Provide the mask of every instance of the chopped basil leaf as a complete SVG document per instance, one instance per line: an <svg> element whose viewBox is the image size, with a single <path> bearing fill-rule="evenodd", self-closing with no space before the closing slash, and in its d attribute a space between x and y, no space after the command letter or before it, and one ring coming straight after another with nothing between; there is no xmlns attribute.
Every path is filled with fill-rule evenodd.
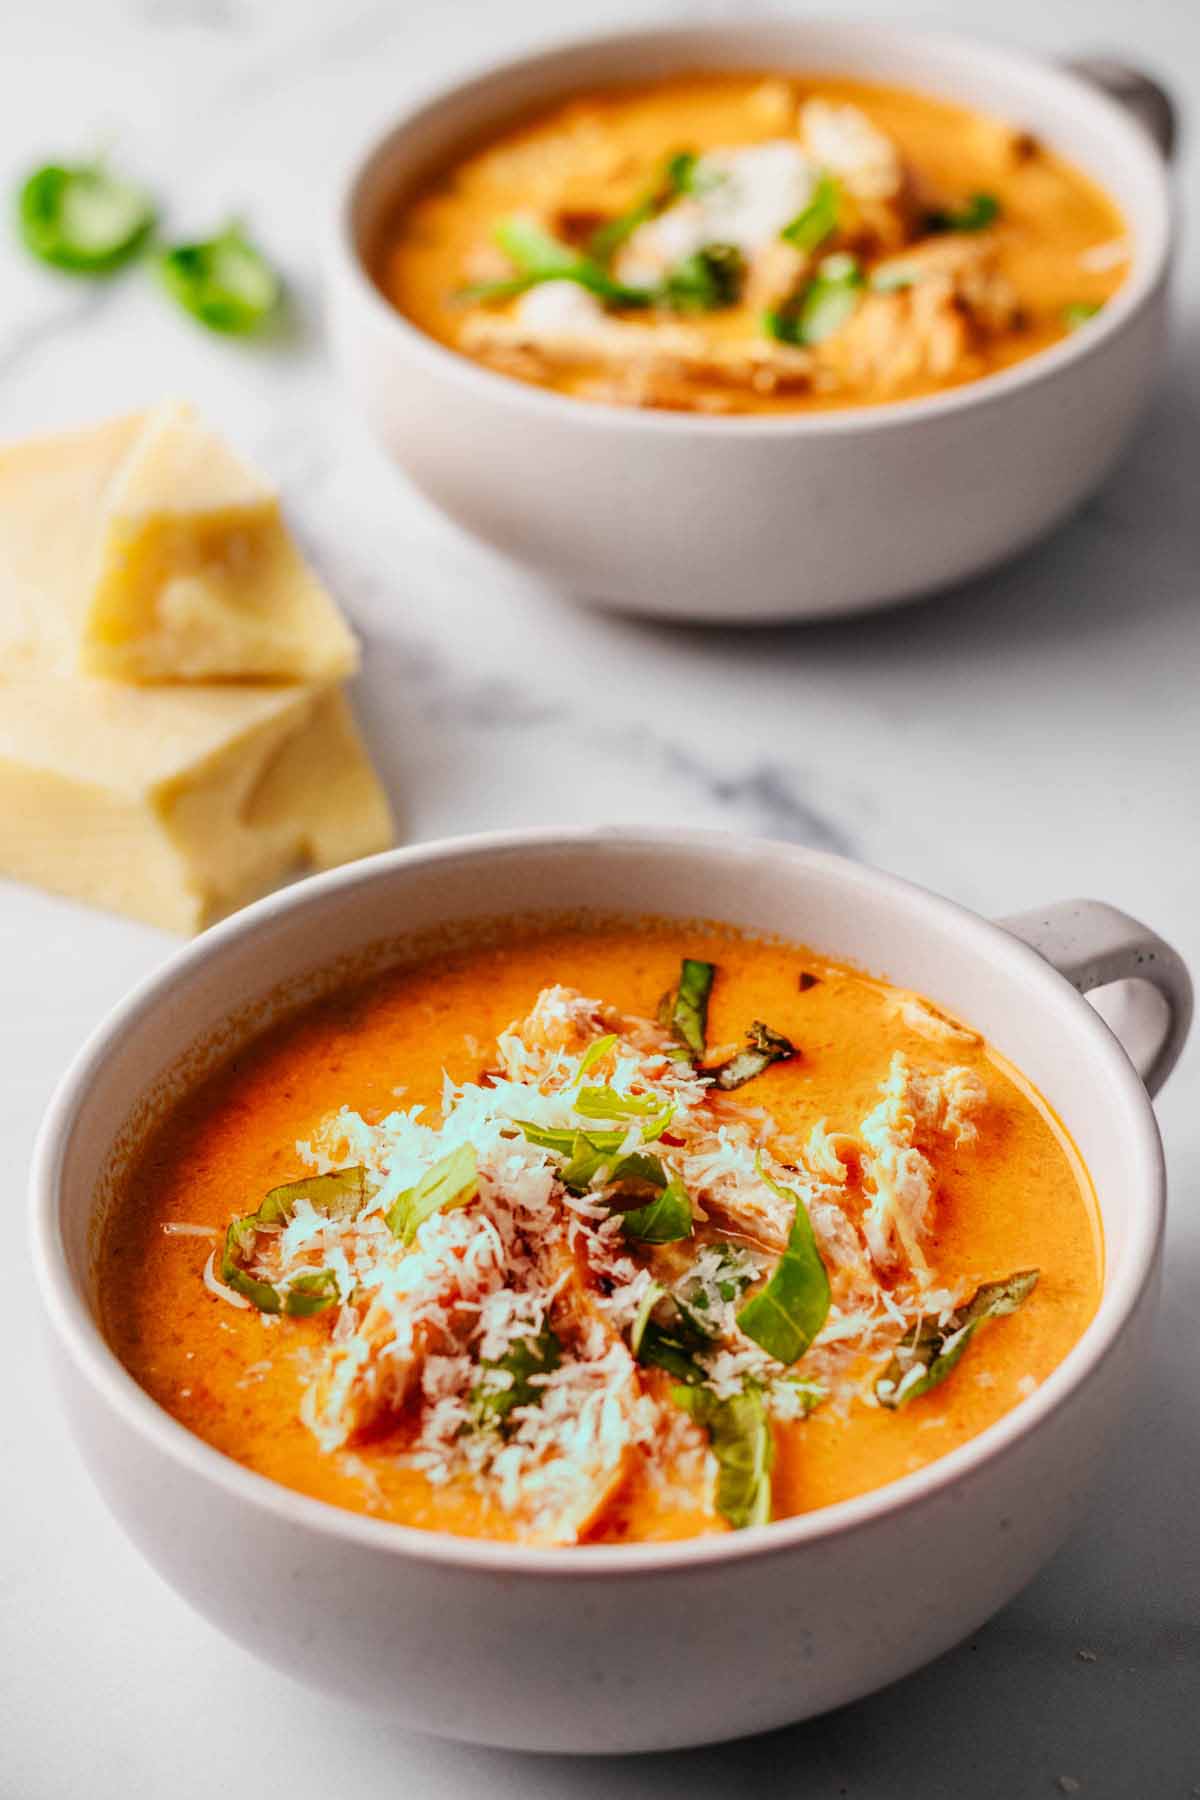
<svg viewBox="0 0 1200 1800"><path fill-rule="evenodd" d="M645 1120L642 1130L643 1141L649 1143L658 1139L671 1121L676 1109L672 1102L663 1103L653 1096L633 1096L621 1094L608 1086L582 1087L574 1101L575 1110L587 1118L635 1121Z"/></svg>
<svg viewBox="0 0 1200 1800"><path fill-rule="evenodd" d="M946 1327L924 1317L905 1334L883 1374L875 1382L875 1395L880 1405L894 1411L940 1384L954 1369L980 1326L988 1320L1015 1312L1031 1294L1040 1275L1038 1269L1017 1272L1005 1279L981 1286L967 1305L954 1311Z"/></svg>
<svg viewBox="0 0 1200 1800"><path fill-rule="evenodd" d="M285 1296L283 1309L286 1314L299 1317L314 1316L340 1300L339 1286L335 1272L331 1269L324 1269L318 1272L302 1275L291 1283Z"/></svg>
<svg viewBox="0 0 1200 1800"><path fill-rule="evenodd" d="M630 1350L635 1358L640 1358L642 1344L645 1332L655 1308L666 1297L666 1291L661 1284L652 1281L647 1288L633 1320L630 1333Z"/></svg>
<svg viewBox="0 0 1200 1800"><path fill-rule="evenodd" d="M581 1059L578 1068L578 1076L580 1080L606 1055L612 1050L619 1041L617 1034L611 1033L596 1039L589 1047Z"/></svg>
<svg viewBox="0 0 1200 1800"><path fill-rule="evenodd" d="M288 1225L294 1217L297 1201L304 1200L324 1216L343 1221L356 1217L370 1198L367 1170L360 1164L299 1180L271 1189L255 1212L233 1219L227 1229L221 1264L221 1280L262 1311L277 1314L281 1309L299 1317L320 1311L339 1297L336 1280L328 1270L299 1276L282 1297L275 1285L251 1276L243 1266L254 1256L259 1231ZM291 1299L292 1293L299 1295L294 1305Z"/></svg>
<svg viewBox="0 0 1200 1800"><path fill-rule="evenodd" d="M651 302L651 290L628 287L613 280L597 260L560 242L536 222L516 214L499 222L493 236L518 270L515 279L474 285L461 291L460 298L472 302L488 302L508 299L537 285L556 280L571 281L591 292L607 304L621 306L645 306Z"/></svg>
<svg viewBox="0 0 1200 1800"><path fill-rule="evenodd" d="M531 1121L515 1120L516 1124L530 1143L566 1158L573 1157L579 1139L584 1135L574 1127L543 1127ZM592 1131L586 1134L585 1144L594 1150L615 1154L625 1141L626 1131Z"/></svg>
<svg viewBox="0 0 1200 1800"><path fill-rule="evenodd" d="M690 1200L681 1181L673 1178L648 1205L624 1214L621 1227L626 1236L651 1244L662 1244L687 1239L693 1232L693 1215Z"/></svg>
<svg viewBox="0 0 1200 1800"><path fill-rule="evenodd" d="M281 299L281 281L266 259L235 221L211 239L176 245L164 251L160 259L161 276L169 293L198 320L211 329L233 335L247 335L260 329L277 310Z"/></svg>
<svg viewBox="0 0 1200 1800"><path fill-rule="evenodd" d="M1062 311L1063 322L1068 330L1075 331L1099 314L1103 309L1103 302L1075 302L1064 307Z"/></svg>
<svg viewBox="0 0 1200 1800"><path fill-rule="evenodd" d="M706 1348L711 1343L711 1337L676 1296L655 1283L640 1307L631 1332L631 1350L643 1365L662 1368L677 1380L692 1386L706 1381L705 1371L695 1358L695 1353Z"/></svg>
<svg viewBox="0 0 1200 1800"><path fill-rule="evenodd" d="M965 205L958 209L939 209L929 212L925 218L925 228L932 233L956 232L971 233L980 231L992 225L1001 213L1000 203L996 196L985 192L973 194Z"/></svg>
<svg viewBox="0 0 1200 1800"><path fill-rule="evenodd" d="M705 1049L709 1000L716 971L715 964L685 957L682 961L679 985L665 995L659 1010L660 1021L669 1027L678 1041L695 1057L702 1057Z"/></svg>
<svg viewBox="0 0 1200 1800"><path fill-rule="evenodd" d="M672 310L686 312L711 311L737 304L745 272L745 262L740 250L734 245L715 243L703 247L677 264L654 295L657 303Z"/></svg>
<svg viewBox="0 0 1200 1800"><path fill-rule="evenodd" d="M819 344L842 328L857 310L864 285L862 271L856 259L846 254L826 257L819 266L815 277L779 307L765 314L764 324L769 336L799 348Z"/></svg>
<svg viewBox="0 0 1200 1800"><path fill-rule="evenodd" d="M781 237L806 253L815 251L837 231L840 215L841 197L839 183L830 175L824 171L818 180L808 205L782 230Z"/></svg>
<svg viewBox="0 0 1200 1800"><path fill-rule="evenodd" d="M570 1191L580 1193L587 1191L603 1173L610 1184L632 1188L658 1190L667 1184L667 1176L660 1160L652 1155L635 1152L622 1156L618 1155L625 1134L576 1132L573 1139L570 1156L559 1171L559 1178Z"/></svg>
<svg viewBox="0 0 1200 1800"><path fill-rule="evenodd" d="M707 1432L718 1467L716 1508L735 1530L769 1522L771 1515L771 1471L774 1459L774 1445L764 1395L756 1385L748 1382L740 1393L721 1400L706 1387L686 1386L675 1388L673 1397Z"/></svg>
<svg viewBox="0 0 1200 1800"><path fill-rule="evenodd" d="M561 1344L554 1332L547 1326L538 1336L514 1342L503 1356L494 1360L482 1359L480 1365L483 1377L473 1390L471 1396L478 1424L503 1424L516 1407L538 1404L542 1397L542 1386L531 1378L550 1374L561 1365ZM500 1380L488 1379L499 1374Z"/></svg>
<svg viewBox="0 0 1200 1800"><path fill-rule="evenodd" d="M744 1304L736 1316L741 1331L782 1364L792 1364L804 1354L824 1323L830 1306L830 1284L804 1204L797 1194L767 1177L759 1164L759 1175L778 1196L795 1204L794 1218L786 1248L765 1287Z"/></svg>
<svg viewBox="0 0 1200 1800"><path fill-rule="evenodd" d="M668 157L661 176L654 186L626 211L601 225L592 235L588 243L588 254L598 263L606 266L641 225L656 217L682 195L690 191L695 174L697 158L694 152L680 151Z"/></svg>
<svg viewBox="0 0 1200 1800"><path fill-rule="evenodd" d="M478 1164L474 1147L464 1143L443 1157L426 1172L415 1186L401 1193L386 1214L386 1222L393 1235L407 1244L412 1242L420 1225L435 1213L461 1207L473 1199L478 1191Z"/></svg>
<svg viewBox="0 0 1200 1800"><path fill-rule="evenodd" d="M790 1040L759 1021L754 1021L747 1032L747 1047L715 1070L715 1086L725 1092L738 1088L761 1073L774 1062L796 1059L800 1053Z"/></svg>
<svg viewBox="0 0 1200 1800"><path fill-rule="evenodd" d="M95 275L110 272L128 260L143 243L155 222L154 208L146 193L112 175L98 162L78 165L47 165L29 175L18 195L18 225L25 246L42 261L66 272Z"/></svg>

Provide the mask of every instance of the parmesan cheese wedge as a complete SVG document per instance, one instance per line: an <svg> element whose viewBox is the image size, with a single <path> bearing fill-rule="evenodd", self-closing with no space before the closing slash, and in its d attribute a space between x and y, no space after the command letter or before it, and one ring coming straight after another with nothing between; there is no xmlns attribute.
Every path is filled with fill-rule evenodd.
<svg viewBox="0 0 1200 1800"><path fill-rule="evenodd" d="M331 682L352 673L357 664L356 642L334 601L304 562L287 532L276 493L180 402L95 427L0 449L0 649L35 666L141 683L218 680Z"/></svg>
<svg viewBox="0 0 1200 1800"><path fill-rule="evenodd" d="M324 868L384 848L393 838L388 806L340 689L241 685L143 688L102 680L19 673L0 680L0 872L176 931L193 932L303 868Z"/></svg>

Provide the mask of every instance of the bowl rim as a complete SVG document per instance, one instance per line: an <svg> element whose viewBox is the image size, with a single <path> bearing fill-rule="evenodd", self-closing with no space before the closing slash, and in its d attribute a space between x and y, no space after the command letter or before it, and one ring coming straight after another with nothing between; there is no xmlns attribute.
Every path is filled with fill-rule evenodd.
<svg viewBox="0 0 1200 1800"><path fill-rule="evenodd" d="M404 351L447 379L548 422L574 420L590 431L629 430L673 437L728 438L857 436L954 417L967 409L1002 404L1024 390L1058 378L1110 347L1131 328L1166 281L1176 231L1169 164L1142 125L1112 97L1060 62L980 35L871 20L753 14L735 27L719 20L650 24L541 39L516 56L479 62L416 95L389 123L372 127L338 176L333 215L326 228L323 260L333 283L340 280ZM1139 220L1130 273L1113 298L1086 327L1006 368L931 395L816 412L715 415L643 409L575 398L493 370L432 337L393 306L372 278L354 226L354 212L386 151L445 105L489 92L569 55L710 40L720 43L747 32L794 40L801 55L805 32L834 31L861 44L901 45L944 57L975 58L1025 84L1056 86L1102 118L1107 132L1123 140L1124 152L1148 172L1157 197L1152 216Z"/></svg>
<svg viewBox="0 0 1200 1800"><path fill-rule="evenodd" d="M454 837L392 850L308 879L257 902L183 946L140 982L91 1033L58 1083L37 1135L30 1175L30 1237L35 1280L58 1346L84 1378L92 1400L181 1470L280 1522L338 1543L445 1567L504 1575L584 1578L641 1577L785 1553L864 1530L939 1496L1008 1455L1045 1425L1093 1379L1116 1348L1154 1275L1164 1227L1166 1182L1163 1148L1149 1097L1121 1045L1100 1017L1055 969L1020 939L959 904L891 874L823 851L744 834L675 828L605 826L493 832ZM411 867L552 850L583 854L630 848L773 860L780 881L800 867L823 869L852 887L869 888L899 914L919 910L950 934L961 937L1009 983L1040 992L1047 1006L1066 1013L1113 1100L1120 1105L1144 1197L1131 1211L1129 1242L1083 1335L1035 1391L975 1437L911 1473L850 1500L738 1532L669 1542L541 1548L426 1530L373 1518L297 1492L236 1462L181 1425L138 1384L106 1341L69 1268L59 1226L64 1159L80 1106L113 1048L164 1002L191 971L221 958L228 948L349 889L400 882Z"/></svg>

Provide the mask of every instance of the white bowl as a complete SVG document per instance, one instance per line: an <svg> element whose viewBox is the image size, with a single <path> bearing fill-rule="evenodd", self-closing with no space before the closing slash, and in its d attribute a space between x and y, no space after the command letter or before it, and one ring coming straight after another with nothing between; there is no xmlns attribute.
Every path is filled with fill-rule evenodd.
<svg viewBox="0 0 1200 1800"><path fill-rule="evenodd" d="M695 1744L782 1725L856 1698L911 1670L972 1631L1028 1579L1072 1525L1119 1429L1150 1326L1165 1204L1162 1149L1145 1086L1118 1041L1074 987L1139 977L1129 1023L1150 1082L1163 1079L1187 1034L1191 984L1176 954L1143 926L1095 902L1075 902L998 927L892 877L807 849L707 833L616 830L503 835L421 846L354 864L262 902L202 936L138 989L90 1040L61 1084L42 1128L33 1166L34 1257L61 1388L77 1443L114 1514L155 1567L200 1611L258 1654L314 1685L383 1709L403 1725L461 1739L540 1750L631 1751ZM339 1510L253 1474L189 1433L146 1395L109 1349L96 1324L96 1249L109 1179L183 1062L197 1069L319 978L319 971L388 937L488 915L580 908L692 918L699 901L707 915L803 941L916 988L978 1026L1039 1085L1073 1134L1096 1182L1108 1250L1103 1298L1088 1331L1034 1395L974 1440L900 1482L818 1512L729 1535L672 1544L538 1550L427 1533Z"/></svg>
<svg viewBox="0 0 1200 1800"><path fill-rule="evenodd" d="M618 609L695 620L756 622L845 613L935 591L1014 554L1065 516L1103 480L1153 387L1164 343L1171 214L1165 159L1130 111L1069 70L979 41L888 26L795 20L727 25L689 25L584 39L489 70L408 111L357 160L342 187L326 263L334 347L348 383L379 439L419 489L457 523L576 598ZM587 404L492 372L436 343L392 308L368 274L367 260L390 210L464 143L503 127L513 116L585 87L727 66L838 72L908 85L1016 120L1095 177L1126 214L1134 247L1131 271L1119 294L1087 329L1005 371L927 399L807 415L712 418Z"/></svg>

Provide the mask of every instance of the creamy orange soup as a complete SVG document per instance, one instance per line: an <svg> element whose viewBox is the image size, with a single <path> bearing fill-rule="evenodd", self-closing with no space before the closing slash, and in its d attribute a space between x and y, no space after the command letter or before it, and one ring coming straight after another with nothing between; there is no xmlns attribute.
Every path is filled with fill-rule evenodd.
<svg viewBox="0 0 1200 1800"><path fill-rule="evenodd" d="M397 212L376 251L376 279L397 308L439 341L509 375L588 400L706 412L771 412L866 404L927 394L1006 368L1086 325L1126 277L1129 249L1117 207L1084 174L1047 150L1020 126L906 90L829 77L706 74L576 96L463 155Z"/></svg>
<svg viewBox="0 0 1200 1800"><path fill-rule="evenodd" d="M1032 1393L1078 1339L1096 1308L1102 1275L1101 1235L1089 1178L1061 1124L1020 1073L978 1036L911 995L798 947L669 923L520 933L382 974L279 1025L206 1080L159 1126L132 1169L109 1224L100 1271L105 1332L144 1389L188 1428L248 1468L331 1503L416 1527L540 1543L666 1539L715 1532L816 1509L906 1475L973 1437Z"/></svg>

